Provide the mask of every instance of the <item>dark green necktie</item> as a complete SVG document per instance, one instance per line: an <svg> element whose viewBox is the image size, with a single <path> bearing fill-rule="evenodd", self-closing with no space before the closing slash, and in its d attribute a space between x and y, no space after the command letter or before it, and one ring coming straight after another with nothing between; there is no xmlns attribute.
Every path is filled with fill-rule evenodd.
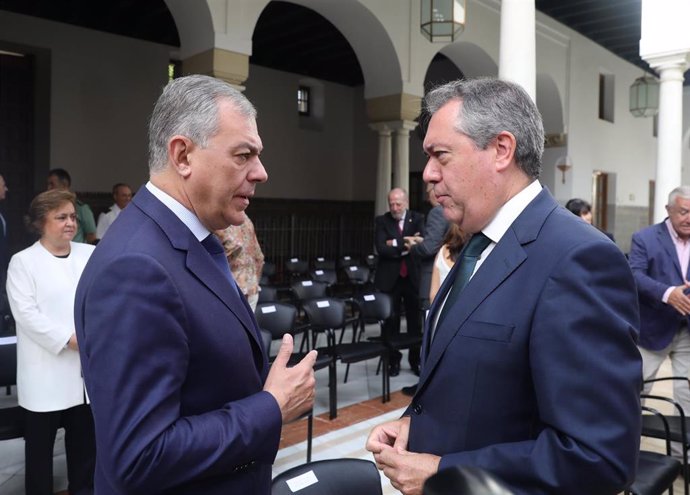
<svg viewBox="0 0 690 495"><path fill-rule="evenodd" d="M486 236L480 232L473 235L461 253L458 261L459 265L453 285L444 304L436 326L437 329L445 317L457 300L460 294L469 281L477 262L480 258L481 254L492 241Z"/></svg>

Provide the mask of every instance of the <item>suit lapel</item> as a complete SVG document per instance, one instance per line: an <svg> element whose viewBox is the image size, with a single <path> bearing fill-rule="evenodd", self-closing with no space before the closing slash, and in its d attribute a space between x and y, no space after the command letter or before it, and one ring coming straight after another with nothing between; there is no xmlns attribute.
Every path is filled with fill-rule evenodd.
<svg viewBox="0 0 690 495"><path fill-rule="evenodd" d="M245 311L245 303L218 268L210 255L183 222L145 187L141 187L133 199L134 203L162 229L174 249L187 252L186 267L191 272L212 292L218 297L239 321L249 335L255 346L262 350L262 344L258 332L258 326L250 309Z"/></svg>
<svg viewBox="0 0 690 495"><path fill-rule="evenodd" d="M471 279L455 304L434 333L432 342L425 341L422 356L426 355L418 388L418 393L423 389L447 348L462 326L480 304L509 276L528 258L523 246L535 240L547 216L557 205L547 190L543 189L539 194L525 209L512 224ZM432 336L429 327L436 317L437 313L451 286L459 265L456 263L444 282L431 307L425 326L425 335Z"/></svg>
<svg viewBox="0 0 690 495"><path fill-rule="evenodd" d="M683 274L680 265L677 252L674 244L665 222L665 221L658 224L657 232L659 239L659 243L663 248L666 253L665 259L671 259L676 270L682 281L686 279L687 274Z"/></svg>

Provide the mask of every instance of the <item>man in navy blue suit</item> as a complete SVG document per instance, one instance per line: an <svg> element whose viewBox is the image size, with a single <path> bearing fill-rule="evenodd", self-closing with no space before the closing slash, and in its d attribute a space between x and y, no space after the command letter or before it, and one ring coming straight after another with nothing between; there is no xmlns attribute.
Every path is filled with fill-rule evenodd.
<svg viewBox="0 0 690 495"><path fill-rule="evenodd" d="M268 180L259 156L263 146L256 127L254 107L243 95L225 82L206 76L189 76L169 82L156 104L149 125L149 182L143 186L93 253L77 288L75 318L83 370L95 420L97 447L95 490L98 495L133 494L269 495L272 463L277 452L282 424L309 410L313 404L315 351L293 368L285 367L292 348L292 338L287 334L271 370L253 314L231 276L222 246L211 233L232 224L240 224L257 184Z"/></svg>
<svg viewBox="0 0 690 495"><path fill-rule="evenodd" d="M688 316L690 312L690 286L688 270L690 254L690 186L680 186L670 192L666 209L669 216L662 222L643 229L633 234L629 260L638 287L641 321L639 346L643 361L643 376L645 380L655 377L662 362L670 356L674 376L690 377L690 334L688 330ZM690 392L687 382L677 381L674 385L674 397L682 406L686 414L690 413ZM679 446L674 444L674 453L680 457L682 453ZM645 385L645 392L649 392L653 384L649 383Z"/></svg>
<svg viewBox="0 0 690 495"><path fill-rule="evenodd" d="M440 469L452 466L472 466L487 470L517 495L563 494L619 494L634 479L640 438L641 360L636 345L639 321L635 283L624 255L608 238L558 205L538 180L545 137L540 114L530 96L517 84L493 79L453 81L428 93L424 104L431 117L423 146L429 157L424 173L425 182L431 183L448 219L473 235L435 298L425 325L422 368L417 393L401 418L374 428L366 443L384 473L404 495L421 495L423 481ZM471 252L478 261L469 263Z"/></svg>

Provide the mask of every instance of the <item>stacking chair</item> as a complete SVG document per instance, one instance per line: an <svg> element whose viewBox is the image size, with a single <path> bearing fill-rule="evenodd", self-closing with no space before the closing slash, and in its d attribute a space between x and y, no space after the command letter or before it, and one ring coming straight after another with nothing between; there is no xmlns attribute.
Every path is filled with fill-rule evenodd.
<svg viewBox="0 0 690 495"><path fill-rule="evenodd" d="M265 285L259 285L259 292L258 303L270 302L274 302L278 300L277 293L277 288L273 286Z"/></svg>
<svg viewBox="0 0 690 495"><path fill-rule="evenodd" d="M343 269L350 266L357 265L358 263L356 259L349 255L344 255L339 258L338 263L339 268Z"/></svg>
<svg viewBox="0 0 690 495"><path fill-rule="evenodd" d="M272 361L275 357L271 357L271 345L273 340L282 340L283 335L288 332L293 336L305 330L296 327L297 308L291 304L275 302L271 303L257 304L255 315L260 328L266 351ZM313 431L313 410L301 417L307 417L307 462L311 462ZM335 371L332 357L320 352L314 365L315 371L329 366L329 374ZM293 353L287 365L295 365L303 358L305 353Z"/></svg>
<svg viewBox="0 0 690 495"><path fill-rule="evenodd" d="M301 260L298 258L292 258L287 260L285 264L285 270L287 271L289 278L289 284L296 280L307 278L309 268L307 260Z"/></svg>
<svg viewBox="0 0 690 495"><path fill-rule="evenodd" d="M274 276L276 272L276 267L275 263L269 261L265 261L263 267L260 282L261 285L270 285Z"/></svg>
<svg viewBox="0 0 690 495"><path fill-rule="evenodd" d="M657 415L642 415L642 435L645 436L664 440L668 437L671 442L677 442L681 444L682 448L682 466L685 467L688 463L688 451L690 448L690 437L687 435L690 430L690 423L679 403L671 398L661 396L642 394L642 399L666 402L672 405L676 414L672 415L665 415L663 419ZM682 380L689 381L684 377L665 377L645 381L648 382L661 381L670 380ZM684 491L685 495L690 494L690 487L686 476L684 487ZM668 434L667 432L666 423L668 426Z"/></svg>
<svg viewBox="0 0 690 495"><path fill-rule="evenodd" d="M337 282L337 275L335 269L327 268L315 268L310 272L310 276L313 281L324 282L327 284L327 287L330 291Z"/></svg>
<svg viewBox="0 0 690 495"><path fill-rule="evenodd" d="M365 258L365 262L370 271L370 282L373 283L376 268L378 259L377 255L373 254L368 254Z"/></svg>
<svg viewBox="0 0 690 495"><path fill-rule="evenodd" d="M625 491L625 495L660 495L666 491L671 495L673 495L673 484L681 469L681 463L671 455L671 448L669 424L665 416L655 409L642 405L642 410L652 414L660 420L666 433L665 444L666 454L656 452L644 451L639 452L638 462L635 480Z"/></svg>
<svg viewBox="0 0 690 495"><path fill-rule="evenodd" d="M313 268L316 270L336 270L335 260L329 260L323 257L316 257L313 262Z"/></svg>
<svg viewBox="0 0 690 495"><path fill-rule="evenodd" d="M6 337L0 338L0 389L7 388L9 394L12 386L16 385L16 374L17 358L16 354L17 346L15 336ZM25 424L24 410L18 406L13 406L0 409L0 440L5 440L23 437Z"/></svg>
<svg viewBox="0 0 690 495"><path fill-rule="evenodd" d="M389 335L386 331L385 321L391 317L393 312L393 302L390 295L382 292L364 293L354 298L354 302L359 311L360 319L359 327L360 335L364 330L365 325L373 323L379 325L381 330L380 337L372 337L368 340L373 340L382 342L390 352L398 350L407 349L422 345L422 336L410 335L406 333L402 333L395 335Z"/></svg>
<svg viewBox="0 0 690 495"><path fill-rule="evenodd" d="M359 342L336 344L335 330L347 326L345 301L333 298L312 299L304 303L304 310L307 316L312 333L326 333L327 347L319 349L319 353L324 352L333 357L334 363L338 360L345 364L354 363L374 358L381 358L384 363L384 370L382 374L382 402L388 402L389 396L388 353L386 348L382 343L372 342ZM337 415L337 398L336 379L328 385L333 387L331 396L330 409L330 416L333 420Z"/></svg>
<svg viewBox="0 0 690 495"><path fill-rule="evenodd" d="M345 267L344 270L351 288L351 296L354 297L363 291L365 286L369 283L369 269L370 268L356 265L350 265L352 266Z"/></svg>
<svg viewBox="0 0 690 495"><path fill-rule="evenodd" d="M382 495L381 477L374 463L367 460L342 458L317 461L298 466L288 470L276 476L272 482L271 495L318 495ZM308 480L312 480L311 485L303 482Z"/></svg>
<svg viewBox="0 0 690 495"><path fill-rule="evenodd" d="M304 322L302 308L305 302L318 297L326 297L328 290L328 283L314 280L301 280L293 282L290 286L290 290L292 291L292 298L298 309L297 317L301 324ZM315 345L315 342L310 345Z"/></svg>
<svg viewBox="0 0 690 495"><path fill-rule="evenodd" d="M423 495L513 495L513 492L506 487L498 478L483 469L473 466L467 466L457 465L439 471L425 481L423 488Z"/></svg>

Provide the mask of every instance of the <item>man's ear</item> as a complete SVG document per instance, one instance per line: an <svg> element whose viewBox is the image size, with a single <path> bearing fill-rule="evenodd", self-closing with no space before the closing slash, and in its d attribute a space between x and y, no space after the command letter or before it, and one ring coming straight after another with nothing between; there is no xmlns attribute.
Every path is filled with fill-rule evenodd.
<svg viewBox="0 0 690 495"><path fill-rule="evenodd" d="M191 173L191 164L190 155L194 148L194 143L187 137L179 135L175 135L168 141L168 149L169 159L173 165L174 170L182 177L188 177Z"/></svg>
<svg viewBox="0 0 690 495"><path fill-rule="evenodd" d="M496 160L497 170L501 171L506 169L513 161L516 148L516 140L513 134L507 131L502 131L495 137L494 144L496 151Z"/></svg>

